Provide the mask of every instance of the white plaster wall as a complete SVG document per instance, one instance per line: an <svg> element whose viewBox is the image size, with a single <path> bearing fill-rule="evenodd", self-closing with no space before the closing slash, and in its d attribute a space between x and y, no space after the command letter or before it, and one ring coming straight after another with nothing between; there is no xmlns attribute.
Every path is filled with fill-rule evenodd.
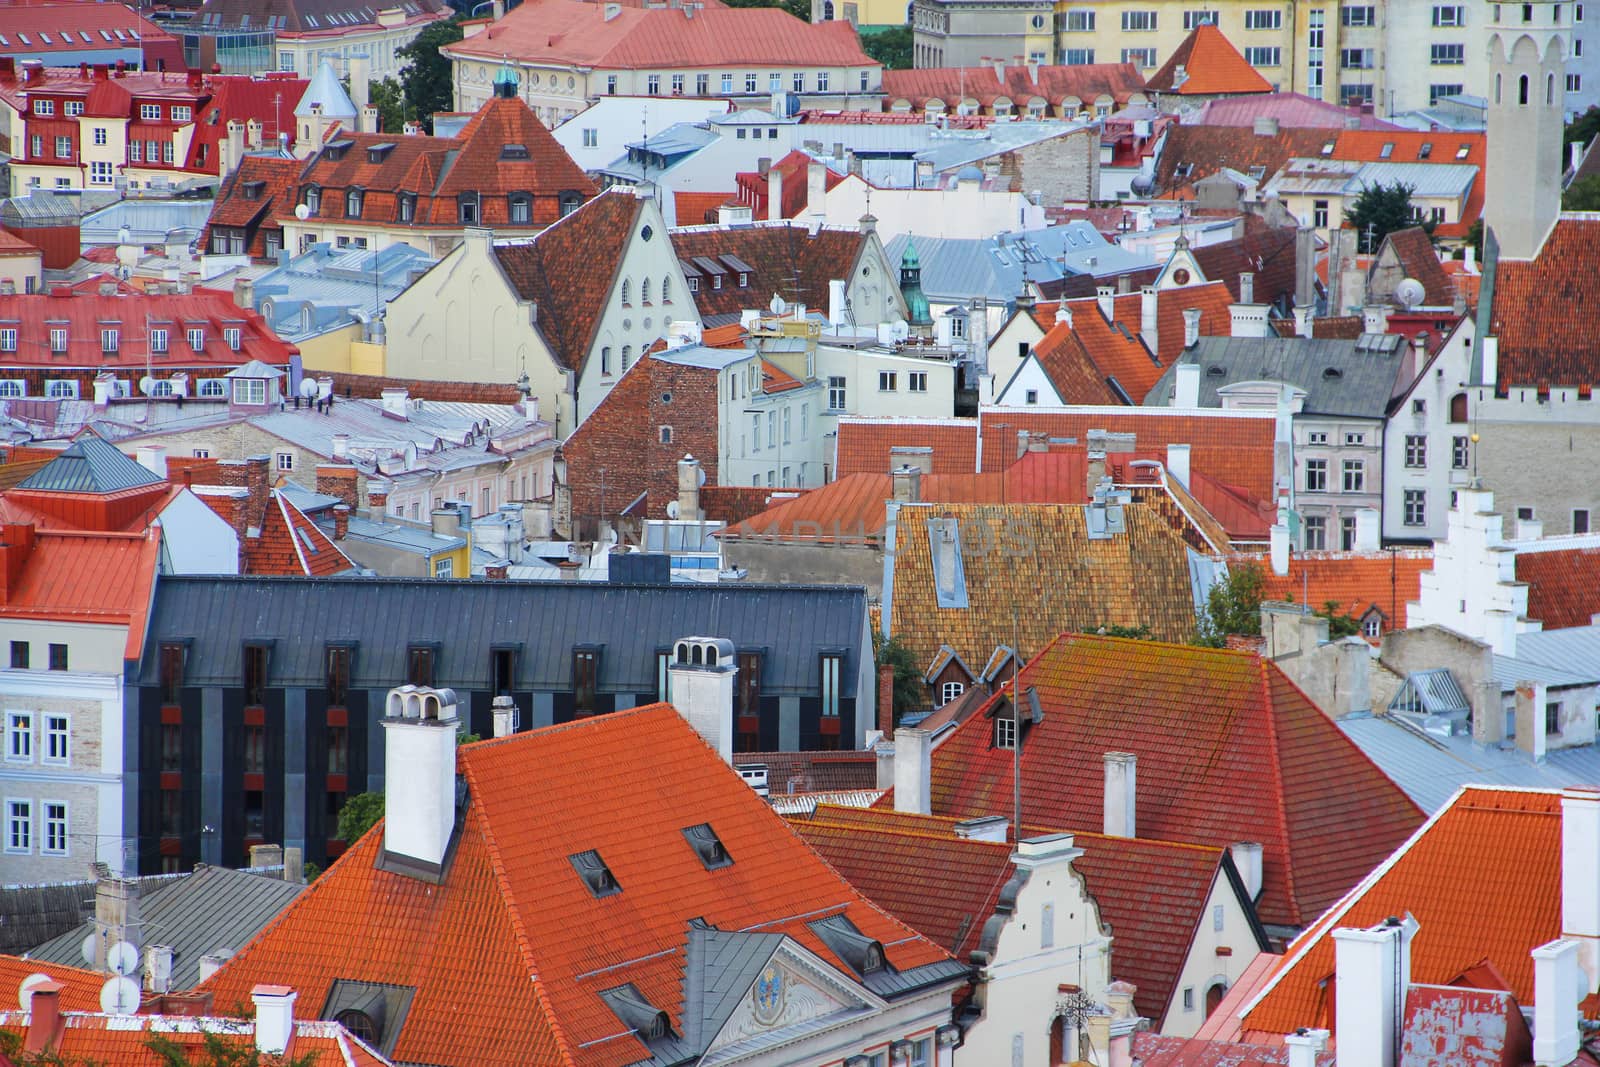
<svg viewBox="0 0 1600 1067"><path fill-rule="evenodd" d="M578 165L587 172L594 172L625 155L628 144L656 134L679 122L696 123L729 110L729 104L722 100L695 98L601 96L588 107L562 122L551 131L552 135ZM594 147L585 145L586 134L594 139Z"/></svg>
<svg viewBox="0 0 1600 1067"><path fill-rule="evenodd" d="M1049 378L1037 360L1031 359L1020 367L1008 382L995 382L998 393L994 400L995 405L1005 407L1060 406L1063 402ZM1033 403L1029 404L1028 395L1030 391L1037 393Z"/></svg>
<svg viewBox="0 0 1600 1067"><path fill-rule="evenodd" d="M1398 403L1384 428L1383 473L1383 537L1398 539L1437 539L1446 535L1451 492L1467 485L1471 481L1470 446L1468 467L1457 469L1452 466L1453 437L1471 435L1471 423L1449 423L1451 397L1463 390L1470 368L1473 327L1471 319L1462 319L1431 366ZM1404 526L1404 498L1406 489L1422 489L1427 495L1426 525ZM1427 466L1421 469L1406 467L1406 437L1419 434L1427 439ZM1415 400L1422 400L1425 410L1419 414L1413 411Z"/></svg>
<svg viewBox="0 0 1600 1067"><path fill-rule="evenodd" d="M177 494L161 513L163 548L163 562L169 573L182 574L238 574L238 537L231 525L187 488Z"/></svg>
<svg viewBox="0 0 1600 1067"><path fill-rule="evenodd" d="M1193 1036L1205 1018L1205 993L1210 986L1220 980L1229 989L1255 959L1260 949L1251 928L1248 914L1228 879L1220 870L1213 883L1169 1005L1161 1033L1181 1037ZM1183 1005L1184 989L1193 989L1193 1011L1185 1011ZM1222 909L1222 929L1218 931L1215 914L1217 908Z"/></svg>
<svg viewBox="0 0 1600 1067"><path fill-rule="evenodd" d="M851 175L825 194L822 205L807 204L806 218L819 212L827 222L837 225L855 225L868 211L877 218L877 230L884 241L903 233L926 237L985 239L1003 231L1040 229L1048 224L1043 210L1020 192L983 189L977 181L958 183L954 189L870 189L859 175Z"/></svg>

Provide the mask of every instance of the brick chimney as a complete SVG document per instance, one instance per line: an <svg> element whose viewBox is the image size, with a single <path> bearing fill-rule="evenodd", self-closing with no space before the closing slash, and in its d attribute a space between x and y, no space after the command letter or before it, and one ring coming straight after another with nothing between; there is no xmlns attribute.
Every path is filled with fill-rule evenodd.
<svg viewBox="0 0 1600 1067"><path fill-rule="evenodd" d="M61 1014L60 995L64 987L61 983L52 979L32 987L29 1002L26 1006L30 1011L30 1022L24 1041L24 1051L31 1054L43 1054L58 1048L64 1029L64 1020Z"/></svg>
<svg viewBox="0 0 1600 1067"><path fill-rule="evenodd" d="M894 667L889 664L883 664L878 667L878 727L886 740L892 741L894 736L894 717L893 708L894 686Z"/></svg>
<svg viewBox="0 0 1600 1067"><path fill-rule="evenodd" d="M259 536L264 520L270 492L269 476L270 456L253 456L245 458L245 487L247 491L245 522L247 536Z"/></svg>
<svg viewBox="0 0 1600 1067"><path fill-rule="evenodd" d="M351 508L357 507L359 494L358 480L359 474L355 467L342 463L320 463L315 468L316 481L315 488L317 493L335 497Z"/></svg>
<svg viewBox="0 0 1600 1067"><path fill-rule="evenodd" d="M369 513L376 518L380 518L386 513L389 490L388 483L379 483L369 482L367 495Z"/></svg>
<svg viewBox="0 0 1600 1067"><path fill-rule="evenodd" d="M333 511L334 519L334 541L344 541L348 535L348 526L351 507L347 504L334 505Z"/></svg>

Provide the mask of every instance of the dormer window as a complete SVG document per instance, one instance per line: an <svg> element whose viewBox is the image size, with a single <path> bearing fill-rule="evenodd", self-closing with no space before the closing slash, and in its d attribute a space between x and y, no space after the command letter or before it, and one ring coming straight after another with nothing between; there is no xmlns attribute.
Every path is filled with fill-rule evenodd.
<svg viewBox="0 0 1600 1067"><path fill-rule="evenodd" d="M478 193L461 193L458 198L458 221L463 225L474 225L478 224L480 217L479 209L480 205Z"/></svg>
<svg viewBox="0 0 1600 1067"><path fill-rule="evenodd" d="M345 202L345 217L359 220L362 214L364 199L364 191L359 188L352 188L346 191Z"/></svg>
<svg viewBox="0 0 1600 1067"><path fill-rule="evenodd" d="M733 865L733 860L708 822L682 829L683 835L707 870L714 870Z"/></svg>
<svg viewBox="0 0 1600 1067"><path fill-rule="evenodd" d="M409 193L401 193L398 199L398 219L402 222L414 222L416 210L416 195Z"/></svg>
<svg viewBox="0 0 1600 1067"><path fill-rule="evenodd" d="M385 143L370 146L367 151L368 163L379 164L383 163L391 151L395 147L393 143Z"/></svg>
<svg viewBox="0 0 1600 1067"><path fill-rule="evenodd" d="M320 210L320 204L321 192L319 187L315 186L310 186L305 190L304 199L304 204L309 214L314 216L318 214Z"/></svg>
<svg viewBox="0 0 1600 1067"><path fill-rule="evenodd" d="M591 850L569 856L569 860L593 896L600 898L620 893L621 888L609 868L596 850Z"/></svg>
<svg viewBox="0 0 1600 1067"><path fill-rule="evenodd" d="M532 197L526 193L513 193L508 195L508 218L510 223L516 225L526 225L531 223L531 213Z"/></svg>
<svg viewBox="0 0 1600 1067"><path fill-rule="evenodd" d="M562 192L559 199L560 216L565 217L578 209L583 204L583 194L572 191Z"/></svg>
<svg viewBox="0 0 1600 1067"><path fill-rule="evenodd" d="M243 183L242 188L242 193L245 200L260 200L264 191L265 185L265 181L252 181Z"/></svg>
<svg viewBox="0 0 1600 1067"><path fill-rule="evenodd" d="M242 341L242 334L240 328L236 327L228 327L223 330L224 341L232 352L239 352Z"/></svg>
<svg viewBox="0 0 1600 1067"><path fill-rule="evenodd" d="M408 647L407 668L407 680L410 685L432 688L435 684L436 658L437 648L433 645L412 645Z"/></svg>
<svg viewBox="0 0 1600 1067"><path fill-rule="evenodd" d="M189 327L186 331L186 336L188 344L194 352L199 352L203 351L206 341L204 327Z"/></svg>

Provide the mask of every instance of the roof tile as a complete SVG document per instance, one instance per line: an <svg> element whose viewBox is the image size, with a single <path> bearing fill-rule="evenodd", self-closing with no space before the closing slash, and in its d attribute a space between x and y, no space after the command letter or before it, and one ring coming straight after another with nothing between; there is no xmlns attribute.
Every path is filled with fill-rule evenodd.
<svg viewBox="0 0 1600 1067"><path fill-rule="evenodd" d="M1147 80L1146 88L1158 92L1173 92L1182 95L1224 95L1269 93L1274 88L1236 49L1218 27L1210 23L1203 23L1194 28L1158 71Z"/></svg>

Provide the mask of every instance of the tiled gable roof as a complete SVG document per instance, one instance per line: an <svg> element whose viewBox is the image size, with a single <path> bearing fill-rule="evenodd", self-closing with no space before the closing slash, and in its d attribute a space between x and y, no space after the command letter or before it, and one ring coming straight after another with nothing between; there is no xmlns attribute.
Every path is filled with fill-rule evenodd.
<svg viewBox="0 0 1600 1067"><path fill-rule="evenodd" d="M254 19L257 25L265 25L270 15L284 18L279 30L294 35L337 29L347 32L350 25L376 25L372 7L349 0L206 0L201 9L205 14L227 22L237 23L241 18ZM406 0L401 4L390 5L406 14L435 13L448 10L440 0Z"/></svg>
<svg viewBox="0 0 1600 1067"><path fill-rule="evenodd" d="M1479 179L1474 181L1463 205L1458 223L1441 223L1434 228L1434 236L1445 238L1460 238L1465 236L1472 222L1480 217L1484 203L1486 164L1486 134L1476 132L1394 130L1362 130L1340 131L1330 158L1363 162L1461 164L1477 166Z"/></svg>
<svg viewBox="0 0 1600 1067"><path fill-rule="evenodd" d="M1211 95L1269 93L1274 88L1242 55L1215 24L1205 23L1194 28L1163 65L1146 83L1146 89L1183 95Z"/></svg>
<svg viewBox="0 0 1600 1067"><path fill-rule="evenodd" d="M254 258L266 256L265 239L267 233L282 230L277 216L292 211L295 187L302 164L299 160L262 155L246 155L236 170L226 177L217 193L212 212L198 245L202 249L210 249L213 227L221 226L251 230L246 252Z"/></svg>
<svg viewBox="0 0 1600 1067"><path fill-rule="evenodd" d="M242 538L245 573L272 575L301 575L324 577L355 569L355 565L331 539L280 491L274 489L258 536ZM219 498L207 497L207 503Z"/></svg>
<svg viewBox="0 0 1600 1067"><path fill-rule="evenodd" d="M8 1005L16 1002L9 999L15 996L21 982L30 975L43 972L64 986L60 996L60 1008L64 1011L100 1011L99 997L106 978L105 974L76 967L50 963L9 955L0 955L0 989L5 990Z"/></svg>
<svg viewBox="0 0 1600 1067"><path fill-rule="evenodd" d="M1022 685L1036 687L1045 717L1027 733L1022 752L1024 823L1069 828L1103 824L1103 753L1129 751L1139 756L1138 834L1143 837L1224 847L1242 839L1264 843L1263 890L1257 908L1264 924L1304 926L1354 884L1423 821L1419 809L1270 663L1251 653L1069 634L1035 655L1022 672ZM991 747L993 722L980 713L959 727L933 754L932 805L937 814L969 816L1011 810L1013 753Z"/></svg>
<svg viewBox="0 0 1600 1067"><path fill-rule="evenodd" d="M672 244L690 279L699 279L694 301L702 317L734 315L751 308L765 309L775 293L789 303L803 303L812 307L827 307L830 280L848 280L868 238L854 229L823 227L812 233L804 226L786 222L772 225L759 224L732 228L711 227L673 230ZM705 274L694 264L697 258L716 260L730 255L752 268L746 289L738 285L739 266L723 260L722 288L714 288L713 275Z"/></svg>
<svg viewBox="0 0 1600 1067"><path fill-rule="evenodd" d="M1593 339L1600 334L1600 302L1594 299L1595 264L1600 251L1600 217L1569 214L1558 219L1532 260L1499 259L1492 277L1492 303L1486 335L1498 337L1497 388L1502 392L1513 386L1590 386L1600 382L1600 357Z"/></svg>
<svg viewBox="0 0 1600 1067"><path fill-rule="evenodd" d="M1258 187L1293 157L1318 157L1325 143L1334 138L1333 132L1318 129L1284 128L1273 134L1257 134L1252 127L1180 125L1169 127L1156 170L1157 187L1165 195L1172 195L1227 167L1253 178L1252 168L1259 168Z"/></svg>
<svg viewBox="0 0 1600 1067"><path fill-rule="evenodd" d="M905 100L912 110L920 111L932 100L941 101L952 114L962 99L976 99L985 111L991 110L1001 96L1011 101L1015 113L1025 113L1032 98L1043 98L1054 115L1066 100L1077 101L1077 108L1091 108L1104 98L1110 100L1118 110L1144 89L1143 81L1135 65L1107 63L1076 65L1005 66L1003 80L992 65L957 68L948 67L884 70L883 91L890 106Z"/></svg>
<svg viewBox="0 0 1600 1067"><path fill-rule="evenodd" d="M1109 382L1113 375L1102 369L1091 355L1077 331L1065 323L1057 323L1033 346L1032 354L1050 381L1062 404L1113 405L1137 401L1125 391L1121 392ZM1107 343L1099 347L1102 358L1114 359L1122 347L1116 341L1123 341L1143 350L1137 339L1107 338Z"/></svg>
<svg viewBox="0 0 1600 1067"><path fill-rule="evenodd" d="M1259 998L1243 1014L1244 1035L1289 1033L1298 1027L1327 1027L1331 1016L1327 978L1335 969L1332 929L1370 927L1393 915L1413 914L1420 926L1410 946L1412 982L1447 985L1458 975L1486 961L1496 969L1522 1004L1534 1002L1533 964L1529 950L1561 936L1561 806L1559 793L1468 786L1290 947ZM1499 906L1514 897L1516 908Z"/></svg>
<svg viewBox="0 0 1600 1067"><path fill-rule="evenodd" d="M1429 234L1419 226L1392 232L1385 237L1385 242L1396 256L1405 276L1422 282L1425 292L1424 305L1431 307L1449 307L1454 300L1455 288L1450 278L1445 272Z"/></svg>
<svg viewBox="0 0 1600 1067"><path fill-rule="evenodd" d="M266 976L299 989L305 1003L320 1004L336 977L388 982L417 988L393 1055L396 1061L479 1065L574 1064L621 1067L650 1056L598 994L630 982L683 1033L685 940L691 918L721 929L786 934L836 967L839 960L805 923L822 914L845 914L863 934L884 943L887 962L901 970L948 959L944 952L865 900L798 838L669 705L657 704L463 747L457 761L471 798L457 849L441 887L374 867L383 839L382 822L324 873L277 921L206 984L221 1003L233 1002ZM708 822L734 860L730 866L708 871L681 837L683 827ZM622 891L596 899L567 858L591 849L599 852Z"/></svg>
<svg viewBox="0 0 1600 1067"><path fill-rule="evenodd" d="M1591 617L1600 611L1600 548L1574 548L1562 550L1517 553L1515 560L1515 580L1529 585L1527 617L1541 622L1545 631L1590 625Z"/></svg>
<svg viewBox="0 0 1600 1067"><path fill-rule="evenodd" d="M494 96L477 111L456 136L460 144L438 186L439 195L452 196L464 192L497 193L503 191L527 191L537 197L555 197L574 190L588 197L596 193L594 184L554 138L528 105L519 99ZM521 145L528 151L525 159L502 158L506 145Z"/></svg>
<svg viewBox="0 0 1600 1067"><path fill-rule="evenodd" d="M786 795L870 789L876 788L876 756L870 751L840 751L754 752L734 754L734 766L740 768L759 763L767 768L769 791L774 795Z"/></svg>
<svg viewBox="0 0 1600 1067"><path fill-rule="evenodd" d="M881 806L869 809L819 805L809 817L790 820L803 838L870 899L964 961L978 945L986 919L994 913L1001 889L1013 874L1012 844L958 839L954 830L958 817L909 815ZM1111 976L1136 984L1135 1008L1159 1028L1221 864L1222 848L1077 832L1074 843L1085 852L1073 864L1098 908L1101 922L1113 936ZM1030 826L1024 836L1052 832Z"/></svg>
<svg viewBox="0 0 1600 1067"><path fill-rule="evenodd" d="M970 419L932 419L846 416L839 418L835 446L835 477L856 473L884 474L905 461L896 459L893 450L897 448L932 448L932 471L938 474L972 473L977 470L977 423Z"/></svg>
<svg viewBox="0 0 1600 1067"><path fill-rule="evenodd" d="M1392 551L1362 553L1325 551L1296 553L1291 556L1287 575L1275 576L1259 557L1235 557L1233 564L1255 564L1263 573L1263 594L1266 599L1303 603L1319 613L1330 600L1340 611L1359 619L1374 606L1385 616L1384 631L1406 628L1406 604L1419 598L1421 573L1432 570L1433 554L1431 549L1399 549Z"/></svg>
<svg viewBox="0 0 1600 1067"><path fill-rule="evenodd" d="M519 299L538 303L537 327L559 364L581 373L642 205L630 192L611 192L601 195L529 240L494 244L493 253Z"/></svg>
<svg viewBox="0 0 1600 1067"><path fill-rule="evenodd" d="M999 644L1012 645L1027 659L1064 631L1092 631L1102 625L1146 626L1161 640L1187 641L1195 631L1194 601L1185 542L1166 520L1147 505L1132 503L1123 506L1126 531L1103 538L1089 538L1085 506L1046 504L974 505L954 504L902 505L898 511L892 582L885 580L884 598L890 633L925 667L945 644L969 663L983 663ZM967 607L941 606L936 590L931 520L955 518Z"/></svg>

